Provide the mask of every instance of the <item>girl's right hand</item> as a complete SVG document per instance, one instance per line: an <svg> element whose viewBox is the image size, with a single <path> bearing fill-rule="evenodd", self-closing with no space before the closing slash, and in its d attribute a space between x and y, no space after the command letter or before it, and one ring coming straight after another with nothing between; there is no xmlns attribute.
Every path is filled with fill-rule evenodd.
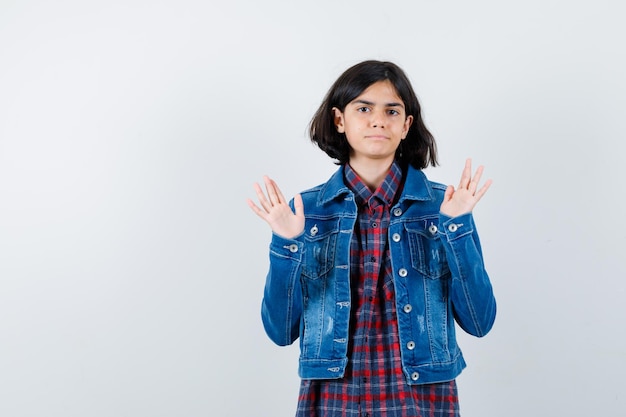
<svg viewBox="0 0 626 417"><path fill-rule="evenodd" d="M264 181L267 194L267 197L258 183L253 184L261 207L257 206L251 199L247 200L248 205L257 215L268 223L274 233L284 238L291 239L300 235L304 230L305 220L301 195L297 194L294 198L294 202L295 214L291 209L276 183L268 177L264 176Z"/></svg>

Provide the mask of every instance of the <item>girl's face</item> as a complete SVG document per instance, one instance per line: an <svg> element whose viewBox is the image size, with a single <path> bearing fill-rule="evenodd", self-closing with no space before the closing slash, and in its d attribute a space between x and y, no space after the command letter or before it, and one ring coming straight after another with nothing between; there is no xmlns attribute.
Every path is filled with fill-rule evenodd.
<svg viewBox="0 0 626 417"><path fill-rule="evenodd" d="M345 107L343 112L333 107L335 125L338 131L345 134L351 148L350 157L350 163L385 162L391 164L394 158L396 150L408 132L414 117L406 115L404 104L389 80L377 82L371 85Z"/></svg>

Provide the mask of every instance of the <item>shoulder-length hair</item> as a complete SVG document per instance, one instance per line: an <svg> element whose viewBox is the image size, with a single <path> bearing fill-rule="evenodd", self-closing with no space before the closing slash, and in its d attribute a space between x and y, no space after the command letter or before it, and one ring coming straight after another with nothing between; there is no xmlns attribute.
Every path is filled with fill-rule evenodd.
<svg viewBox="0 0 626 417"><path fill-rule="evenodd" d="M410 164L419 169L438 165L435 139L425 126L421 116L421 107L416 95L408 78L401 68L390 62L371 60L367 60L350 67L338 78L327 93L323 101L311 120L309 127L309 134L312 142L332 158L336 160L337 165L349 162L350 147L344 133L339 133L336 128L332 109L335 107L344 112L347 105L361 94L371 85L377 82L389 80L404 103L406 115L413 115L413 122L406 137L396 151L396 158L402 166Z"/></svg>

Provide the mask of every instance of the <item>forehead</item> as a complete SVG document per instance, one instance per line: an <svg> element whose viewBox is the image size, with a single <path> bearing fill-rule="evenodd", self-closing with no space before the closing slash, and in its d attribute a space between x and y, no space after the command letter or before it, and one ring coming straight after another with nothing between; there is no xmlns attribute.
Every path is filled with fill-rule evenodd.
<svg viewBox="0 0 626 417"><path fill-rule="evenodd" d="M393 84L388 79L383 81L379 81L372 84L353 100L352 103L366 101L374 104L389 105L403 105L403 102Z"/></svg>

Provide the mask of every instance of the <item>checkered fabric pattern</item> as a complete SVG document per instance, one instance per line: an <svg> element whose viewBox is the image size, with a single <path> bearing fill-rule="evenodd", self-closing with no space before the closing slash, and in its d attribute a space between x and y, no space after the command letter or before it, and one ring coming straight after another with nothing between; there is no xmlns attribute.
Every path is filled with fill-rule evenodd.
<svg viewBox="0 0 626 417"><path fill-rule="evenodd" d="M389 212L396 195L400 195L402 183L402 170L394 163L381 186L373 193L347 164L344 171L346 184L354 191L359 209L357 222L351 245L351 277L352 299L350 331L350 342L348 348L349 361L344 378L339 379L319 380L302 380L296 417L442 417L459 416L457 389L455 381L422 385L408 385L402 371L393 282L387 237L387 233L390 217Z"/></svg>

